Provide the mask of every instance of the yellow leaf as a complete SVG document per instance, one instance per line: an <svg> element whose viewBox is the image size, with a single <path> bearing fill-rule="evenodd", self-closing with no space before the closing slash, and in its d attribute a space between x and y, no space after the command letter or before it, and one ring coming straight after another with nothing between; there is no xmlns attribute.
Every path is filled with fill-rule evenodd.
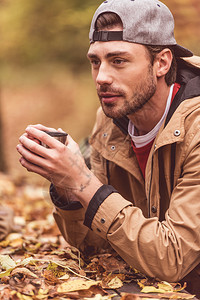
<svg viewBox="0 0 200 300"><path fill-rule="evenodd" d="M47 295L49 291L50 290L46 289L45 290L41 288L40 288L38 292L38 295Z"/></svg>
<svg viewBox="0 0 200 300"><path fill-rule="evenodd" d="M7 241L11 242L17 239L18 239L22 238L22 234L20 233L10 233L6 238Z"/></svg>
<svg viewBox="0 0 200 300"><path fill-rule="evenodd" d="M8 270L12 268L15 268L16 266L16 264L14 260L8 255L0 255L0 264L2 265L3 269Z"/></svg>
<svg viewBox="0 0 200 300"><path fill-rule="evenodd" d="M71 277L67 274L66 274L61 277L58 278L62 280L67 280Z"/></svg>
<svg viewBox="0 0 200 300"><path fill-rule="evenodd" d="M123 285L122 281L121 281L117 276L113 278L108 284L109 287L113 289L116 289L122 287Z"/></svg>
<svg viewBox="0 0 200 300"><path fill-rule="evenodd" d="M180 287L177 287L173 290L176 292L177 292L181 291L186 288L187 284L185 281L182 287L180 283L178 283L176 284Z"/></svg>
<svg viewBox="0 0 200 300"><path fill-rule="evenodd" d="M22 265L25 266L29 264L33 264L35 261L36 260L32 257L29 257L24 259L20 262L19 263L18 265Z"/></svg>
<svg viewBox="0 0 200 300"><path fill-rule="evenodd" d="M157 288L153 286L145 286L141 291L141 293L166 293L166 290L159 288Z"/></svg>
<svg viewBox="0 0 200 300"><path fill-rule="evenodd" d="M61 293L74 292L72 291L86 290L90 288L90 287L94 285L97 285L101 282L99 281L88 281L81 279L76 279L78 280L74 280L62 283L59 287L58 286L57 292Z"/></svg>
<svg viewBox="0 0 200 300"><path fill-rule="evenodd" d="M19 299L22 300L31 300L32 298L32 297L25 295L24 295L19 292L16 293L18 294L16 294Z"/></svg>
<svg viewBox="0 0 200 300"><path fill-rule="evenodd" d="M19 239L16 239L10 242L10 246L14 248L17 248L22 246L24 241L23 240L22 238L17 238Z"/></svg>
<svg viewBox="0 0 200 300"><path fill-rule="evenodd" d="M0 247L4 247L3 248L8 246L10 242L11 241L5 240L4 240L0 242Z"/></svg>
<svg viewBox="0 0 200 300"><path fill-rule="evenodd" d="M158 283L158 288L164 290L166 292L173 292L173 289L172 285L171 285L167 282L160 282L162 283Z"/></svg>
<svg viewBox="0 0 200 300"><path fill-rule="evenodd" d="M5 276L9 276L11 271L14 270L12 268L8 270L0 273L0 278L3 278Z"/></svg>
<svg viewBox="0 0 200 300"><path fill-rule="evenodd" d="M144 288L145 285L142 283L146 280L142 279L144 280L138 280L137 283L140 287L140 288Z"/></svg>

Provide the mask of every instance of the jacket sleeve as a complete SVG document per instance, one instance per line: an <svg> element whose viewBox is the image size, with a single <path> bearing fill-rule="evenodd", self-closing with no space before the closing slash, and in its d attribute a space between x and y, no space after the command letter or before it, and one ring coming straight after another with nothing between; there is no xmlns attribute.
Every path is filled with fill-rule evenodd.
<svg viewBox="0 0 200 300"><path fill-rule="evenodd" d="M99 249L104 249L108 248L108 242L104 239L97 235L87 227L83 223L85 216L85 210L80 203L75 201L69 203L65 197L59 197L54 186L52 184L50 187L50 195L53 203L55 207L54 208L53 216L61 233L65 239L70 245L74 246L84 253L95 252L101 250Z"/></svg>

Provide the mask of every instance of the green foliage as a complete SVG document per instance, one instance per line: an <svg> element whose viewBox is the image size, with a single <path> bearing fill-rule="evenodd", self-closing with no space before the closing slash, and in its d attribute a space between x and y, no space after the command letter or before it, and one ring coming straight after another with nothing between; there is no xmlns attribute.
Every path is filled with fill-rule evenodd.
<svg viewBox="0 0 200 300"><path fill-rule="evenodd" d="M72 1L66 0L0 0L0 12L1 44L0 59L2 63L19 66L21 67L38 63L46 63L50 64L53 62L71 65L75 68L85 67L87 61L85 57L89 43L88 40L88 33L91 19L94 11L103 0L74 0ZM183 0L164 0L163 2L167 4L175 16L176 24L176 36L179 42L188 47L192 44L193 50L199 49L199 43L197 46L197 36L199 36L199 10L200 12L199 0Z"/></svg>
<svg viewBox="0 0 200 300"><path fill-rule="evenodd" d="M85 1L75 0L71 1L67 0L58 0L54 1L50 0L33 0L29 1L25 0L19 0L15 1L9 0L0 1L0 14L1 40L1 49L0 58L2 62L10 63L23 66L24 65L42 62L42 63L56 61L60 61L67 64L73 63L76 67L87 62L85 58L88 46L88 32L92 16L95 9L102 1L83 0Z"/></svg>

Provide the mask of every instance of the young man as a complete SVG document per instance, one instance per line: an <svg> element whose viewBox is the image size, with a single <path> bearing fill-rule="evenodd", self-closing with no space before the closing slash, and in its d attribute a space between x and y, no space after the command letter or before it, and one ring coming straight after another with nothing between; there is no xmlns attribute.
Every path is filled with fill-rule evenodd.
<svg viewBox="0 0 200 300"><path fill-rule="evenodd" d="M200 167L200 58L194 56L186 59L180 58L193 56L190 51L176 44L174 37L174 20L168 8L162 3L156 0L107 0L96 10L91 24L88 57L91 63L92 74L101 104L91 139L91 161L92 171L88 169L77 145L69 135L65 146L47 135L43 130L53 130L41 125L29 126L16 147L21 155L20 162L28 170L37 173L50 180L52 201L55 205L55 219L63 235L69 243L84 251L92 247L96 250L112 247L126 262L147 275L171 282L183 280L187 281L190 292L199 294L200 250ZM49 145L48 150L34 141L41 141Z"/></svg>

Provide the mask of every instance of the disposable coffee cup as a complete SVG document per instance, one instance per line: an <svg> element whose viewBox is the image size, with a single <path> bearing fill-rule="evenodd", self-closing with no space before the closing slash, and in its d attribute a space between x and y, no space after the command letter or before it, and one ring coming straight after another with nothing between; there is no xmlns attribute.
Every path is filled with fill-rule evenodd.
<svg viewBox="0 0 200 300"><path fill-rule="evenodd" d="M64 144L65 144L67 137L68 134L66 132L50 131L43 131L46 133L52 137L53 137L57 140ZM50 147L45 144L46 143L41 142L41 145L47 148L48 148Z"/></svg>

